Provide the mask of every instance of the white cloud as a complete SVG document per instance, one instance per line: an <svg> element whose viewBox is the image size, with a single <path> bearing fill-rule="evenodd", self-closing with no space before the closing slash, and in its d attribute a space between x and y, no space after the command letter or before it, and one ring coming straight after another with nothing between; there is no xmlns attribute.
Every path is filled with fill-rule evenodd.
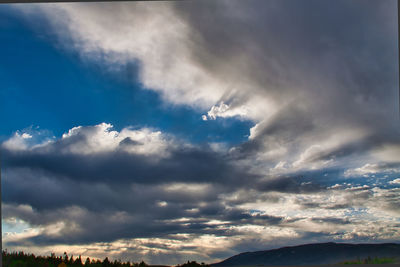
<svg viewBox="0 0 400 267"><path fill-rule="evenodd" d="M92 126L79 126L71 128L68 132L64 133L59 140L48 141L41 144L29 143L25 141L32 138L32 135L26 136L22 135L17 132L10 138L2 143L3 146L10 150L26 150L38 148L45 149L52 149L52 145L62 144L62 149L58 152L65 153L83 154L86 155L97 153L115 151L120 149L130 153L145 155L155 155L158 157L164 157L168 155L168 149L176 146L174 140L169 136L164 134L160 131L154 131L148 128L134 129L129 127L123 128L120 132L112 130L113 126L107 123L102 123Z"/></svg>
<svg viewBox="0 0 400 267"><path fill-rule="evenodd" d="M195 192L204 191L208 189L209 185L203 184L191 184L177 183L176 183L168 185L162 187L168 191L191 191Z"/></svg>
<svg viewBox="0 0 400 267"><path fill-rule="evenodd" d="M247 117L249 113L249 109L245 106L241 106L233 108L223 102L222 102L218 105L216 105L212 107L211 108L208 112L207 115L208 118L214 120L218 117L220 117L224 118L237 116L242 117Z"/></svg>
<svg viewBox="0 0 400 267"><path fill-rule="evenodd" d="M396 178L398 179L395 179L389 182L389 184L400 184L400 178Z"/></svg>
<svg viewBox="0 0 400 267"><path fill-rule="evenodd" d="M27 133L23 133L21 137L24 139L28 139L32 138L32 135L31 135Z"/></svg>
<svg viewBox="0 0 400 267"><path fill-rule="evenodd" d="M344 176L347 177L357 176L368 177L375 174L382 173L395 173L400 172L400 169L398 168L387 167L387 166L376 163L368 163L358 168L350 169L349 169L345 171Z"/></svg>
<svg viewBox="0 0 400 267"><path fill-rule="evenodd" d="M156 154L163 155L166 151L167 146L173 142L168 140L160 131L152 131L148 128L144 128L137 130L133 130L129 128L123 128L120 132L111 130L114 127L110 124L102 123L95 126L89 127L74 127L67 133L63 135L62 140L67 141L75 137L83 137L79 141L71 143L71 145L66 146L64 150L66 152L85 154L89 154L116 150L125 139L126 142L122 149L128 152L139 154Z"/></svg>
<svg viewBox="0 0 400 267"><path fill-rule="evenodd" d="M344 175L347 177L359 175L360 176L368 177L370 173L371 174L374 174L378 172L379 171L378 164L372 164L368 163L363 166L358 168L347 170L345 171Z"/></svg>
<svg viewBox="0 0 400 267"><path fill-rule="evenodd" d="M225 90L224 83L197 64L193 59L189 48L191 41L189 26L180 18L176 14L171 3L138 3L127 3L74 4L40 5L41 10L49 17L57 29L63 29L58 33L62 36L66 33L71 35L75 42L74 46L85 56L95 60L99 54L104 54L109 64L124 64L128 61L136 60L141 64L140 79L146 88L160 92L165 99L175 104L188 104L204 108L213 104L221 97Z"/></svg>
<svg viewBox="0 0 400 267"><path fill-rule="evenodd" d="M12 150L23 150L27 148L28 146L27 142L26 141L27 138L24 137L25 132L22 135L18 132L16 132L12 137L5 141L4 141L2 145L6 148Z"/></svg>
<svg viewBox="0 0 400 267"><path fill-rule="evenodd" d="M239 116L254 120L264 119L275 111L277 107L270 95L265 93L250 95L246 92L255 92L265 89L248 76L247 65L242 63L251 59L245 54L238 55L230 59L238 64L224 62L218 72L211 71L196 58L194 48L199 44L194 43L199 36L193 30L192 25L181 16L173 3L147 3L134 2L136 3L64 4L51 4L32 6L25 5L21 10L25 12L40 10L48 17L61 38L65 38L67 33L74 40L73 47L79 51L84 57L94 60L105 59L110 68L123 65L130 61L136 61L140 64L139 77L145 88L159 92L166 101L175 104L189 105L204 110L209 109L208 118ZM238 96L244 99L243 94L248 99L227 108L226 104L216 104L225 98L234 100ZM241 77L235 73L241 70L246 76Z"/></svg>

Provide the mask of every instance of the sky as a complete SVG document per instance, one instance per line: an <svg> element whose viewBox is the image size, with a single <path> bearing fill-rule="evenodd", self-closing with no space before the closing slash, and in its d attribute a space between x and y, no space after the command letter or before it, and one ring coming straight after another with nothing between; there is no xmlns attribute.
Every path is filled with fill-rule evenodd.
<svg viewBox="0 0 400 267"><path fill-rule="evenodd" d="M108 258L155 264L179 264L190 260L213 263L242 252L270 249L284 246L321 242L374 243L400 242L400 143L397 8L395 0L313 0L303 1L281 0L186 1L17 4L0 4L0 119L2 218L2 245L11 252L21 250L39 255L62 254L103 259Z"/></svg>

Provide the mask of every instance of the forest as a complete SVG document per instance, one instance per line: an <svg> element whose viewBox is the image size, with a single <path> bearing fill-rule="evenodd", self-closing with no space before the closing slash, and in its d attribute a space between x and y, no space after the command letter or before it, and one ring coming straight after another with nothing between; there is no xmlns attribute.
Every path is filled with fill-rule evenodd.
<svg viewBox="0 0 400 267"><path fill-rule="evenodd" d="M6 250L2 250L2 266L5 267L84 267L131 267L167 267L160 265L149 265L142 261L139 263L127 261L128 262L122 262L121 260L117 260L111 261L107 256L104 260L85 258L87 259L82 259L80 255L74 258L73 254L69 257L65 251L63 256L57 256L53 253L49 256L36 256L33 254L29 254L22 252L9 252ZM203 263L200 264L195 261L188 262L181 265L177 265L177 267L211 267Z"/></svg>

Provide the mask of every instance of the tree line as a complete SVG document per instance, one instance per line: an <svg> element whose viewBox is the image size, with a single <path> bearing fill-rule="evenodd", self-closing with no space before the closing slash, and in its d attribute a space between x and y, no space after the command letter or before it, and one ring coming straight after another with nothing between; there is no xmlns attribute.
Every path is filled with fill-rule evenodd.
<svg viewBox="0 0 400 267"><path fill-rule="evenodd" d="M49 256L36 256L33 254L29 254L22 252L9 252L2 250L2 263L4 267L84 267L82 266L89 267L144 267L149 266L144 261L137 263L125 262L121 262L121 260L110 261L107 256L103 261L96 259L98 260L88 258L82 259L80 255L74 259L74 256L69 257L67 253L62 256L56 256L54 252Z"/></svg>
<svg viewBox="0 0 400 267"><path fill-rule="evenodd" d="M56 256L54 252L49 256L36 256L33 254L29 254L22 252L9 252L6 250L2 250L2 266L5 267L151 267L143 261L139 263L132 262L128 261L127 262L123 262L119 260L110 261L107 256L104 260L85 258L87 259L82 259L80 255L74 258L74 256L69 257L66 251L63 256ZM203 263L200 264L195 261L189 262L176 266L178 267L211 267ZM154 267L167 267L165 266L151 266Z"/></svg>

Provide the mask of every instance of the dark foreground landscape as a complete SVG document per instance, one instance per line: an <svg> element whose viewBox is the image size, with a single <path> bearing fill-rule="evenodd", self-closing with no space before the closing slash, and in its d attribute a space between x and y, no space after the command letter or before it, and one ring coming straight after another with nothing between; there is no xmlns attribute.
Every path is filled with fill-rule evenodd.
<svg viewBox="0 0 400 267"><path fill-rule="evenodd" d="M392 263L400 263L400 244L393 243L377 244L351 244L337 243L329 242L331 243L308 244L263 251L247 252L236 255L218 263L212 264L212 266L261 266L274 266L297 265L312 265L335 264L348 262L369 263L373 263L373 258L392 259ZM378 263L384 263L384 261Z"/></svg>
<svg viewBox="0 0 400 267"><path fill-rule="evenodd" d="M242 253L229 258L221 262L210 265L193 261L176 266L183 267L205 267L244 266L248 267L253 266L310 266L350 264L354 264L367 265L372 264L390 266L400 266L400 244L393 243L377 244L356 244L321 243L317 244L309 244L262 251ZM161 265L149 265L144 262L137 263L131 262L122 262L119 260L110 261L107 256L104 260L98 260L87 258L82 260L81 256L76 257L70 256L66 253L62 256L57 256L53 254L49 256L37 256L20 252L12 252L2 251L2 266L7 267L77 267L85 266L88 267L168 267Z"/></svg>

